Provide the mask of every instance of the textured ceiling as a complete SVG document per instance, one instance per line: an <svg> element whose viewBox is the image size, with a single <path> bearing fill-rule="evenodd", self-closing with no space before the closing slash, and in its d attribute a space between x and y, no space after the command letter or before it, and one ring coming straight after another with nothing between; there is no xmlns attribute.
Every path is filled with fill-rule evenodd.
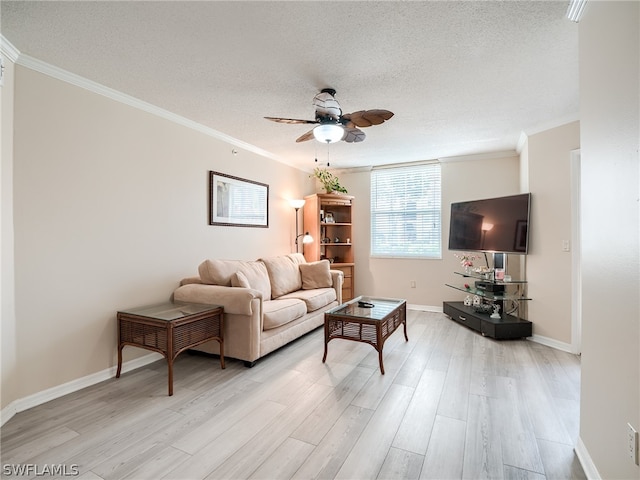
<svg viewBox="0 0 640 480"><path fill-rule="evenodd" d="M330 145L331 166L343 168L422 160L515 149L521 133L578 118L578 27L564 17L568 2L546 1L496 1L356 2L352 1L112 2L2 1L0 8L2 35L22 53L162 108L265 151L287 163L306 169L314 167L314 156L326 162L327 146L314 142L295 143L296 138L310 129L308 125L287 125L266 121L263 116L314 119L312 97L322 88L333 87L344 112L379 108L393 111L396 115L384 124L363 129L368 136L363 143Z"/></svg>

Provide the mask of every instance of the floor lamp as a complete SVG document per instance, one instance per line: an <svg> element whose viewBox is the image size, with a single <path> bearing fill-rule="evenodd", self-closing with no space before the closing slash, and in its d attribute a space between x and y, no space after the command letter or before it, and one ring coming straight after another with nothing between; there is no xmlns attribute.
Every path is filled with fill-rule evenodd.
<svg viewBox="0 0 640 480"><path fill-rule="evenodd" d="M304 244L313 242L313 239L309 233L310 232L306 232L302 234L298 234L298 212L301 207L305 205L305 199L294 199L290 200L290 204L295 210L295 217L296 222L295 231L296 236L295 237L296 253L300 252L299 251L299 246L298 241L300 237L303 237L302 242Z"/></svg>

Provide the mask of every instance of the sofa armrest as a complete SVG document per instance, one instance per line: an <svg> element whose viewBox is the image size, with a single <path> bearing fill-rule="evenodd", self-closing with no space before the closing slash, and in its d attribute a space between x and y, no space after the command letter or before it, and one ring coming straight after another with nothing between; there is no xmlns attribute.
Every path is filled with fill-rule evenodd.
<svg viewBox="0 0 640 480"><path fill-rule="evenodd" d="M336 297L339 304L342 304L342 289L344 281L344 275L343 271L339 270L330 270L333 286L336 292Z"/></svg>
<svg viewBox="0 0 640 480"><path fill-rule="evenodd" d="M253 313L253 300L258 299L259 308L261 311L262 299L262 293L257 290L248 288L234 287L192 283L180 286L174 292L174 300L179 301L195 303L220 305L224 307L225 313L234 314L247 315L251 316ZM260 316L260 318L263 312L259 311Z"/></svg>

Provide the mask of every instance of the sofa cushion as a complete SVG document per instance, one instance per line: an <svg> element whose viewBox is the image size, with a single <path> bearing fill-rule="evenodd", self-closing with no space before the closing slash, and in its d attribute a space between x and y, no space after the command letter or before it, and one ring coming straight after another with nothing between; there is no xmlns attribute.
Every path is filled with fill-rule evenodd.
<svg viewBox="0 0 640 480"><path fill-rule="evenodd" d="M238 271L231 275L231 287L251 288L251 286L246 276L240 271Z"/></svg>
<svg viewBox="0 0 640 480"><path fill-rule="evenodd" d="M302 317L306 314L307 311L305 303L299 299L293 298L287 299L279 299L263 302L263 330L267 330L275 328Z"/></svg>
<svg viewBox="0 0 640 480"><path fill-rule="evenodd" d="M231 277L238 269L239 265L246 262L235 260L225 260L207 259L199 265L198 270L200 277L205 284L228 286L231 286Z"/></svg>
<svg viewBox="0 0 640 480"><path fill-rule="evenodd" d="M301 273L302 285L302 289L311 289L332 287L332 280L330 272L330 262L327 260L319 260L321 261L300 264L299 267Z"/></svg>
<svg viewBox="0 0 640 480"><path fill-rule="evenodd" d="M287 257L291 258L294 263L298 264L302 264L306 263L306 259L302 253L290 253L292 254L287 254Z"/></svg>
<svg viewBox="0 0 640 480"><path fill-rule="evenodd" d="M205 260L198 268L202 282L207 284L227 286L244 286L247 284L236 276L236 272L241 272L246 279L250 288L257 290L261 292L265 301L271 298L271 286L268 274L264 263L257 261L219 260ZM236 285L233 284L232 277L235 277Z"/></svg>
<svg viewBox="0 0 640 480"><path fill-rule="evenodd" d="M299 267L298 260L290 255L260 259L266 267L271 287L271 298L277 298L288 293L301 289L302 283Z"/></svg>
<svg viewBox="0 0 640 480"><path fill-rule="evenodd" d="M250 286L250 288L257 290L261 292L264 300L269 300L271 297L271 285L265 264L259 261L255 261L253 262L244 262L238 266L238 270L236 274L244 275Z"/></svg>
<svg viewBox="0 0 640 480"><path fill-rule="evenodd" d="M312 312L326 306L337 299L335 288L317 288L319 289L307 290L299 290L288 294L279 298L278 301L293 299L302 300L306 305L307 312Z"/></svg>

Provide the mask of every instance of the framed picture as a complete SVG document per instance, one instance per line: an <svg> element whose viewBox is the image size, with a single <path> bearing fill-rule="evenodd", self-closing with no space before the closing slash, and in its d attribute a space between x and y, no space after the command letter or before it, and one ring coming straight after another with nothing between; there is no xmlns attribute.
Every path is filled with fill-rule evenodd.
<svg viewBox="0 0 640 480"><path fill-rule="evenodd" d="M327 212L325 213L324 222L327 223L335 223L334 215L333 212Z"/></svg>
<svg viewBox="0 0 640 480"><path fill-rule="evenodd" d="M253 227L268 228L268 209L269 185L220 173L210 170L209 193L209 225Z"/></svg>
<svg viewBox="0 0 640 480"><path fill-rule="evenodd" d="M514 249L515 252L525 252L527 247L527 232L528 222L525 220L519 220L516 224L516 229Z"/></svg>

